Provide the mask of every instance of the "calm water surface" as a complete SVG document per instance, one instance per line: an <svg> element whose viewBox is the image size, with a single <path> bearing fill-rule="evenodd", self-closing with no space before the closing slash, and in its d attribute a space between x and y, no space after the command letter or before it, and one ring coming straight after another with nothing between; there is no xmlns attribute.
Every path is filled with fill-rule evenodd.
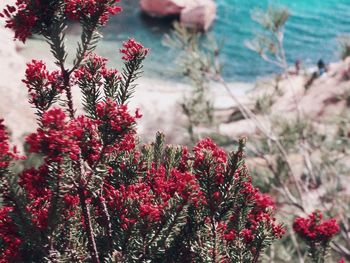
<svg viewBox="0 0 350 263"><path fill-rule="evenodd" d="M289 62L293 63L296 59L300 59L307 65L314 65L320 57L328 62L338 60L337 36L350 33L350 0L280 0L276 1L260 0L216 0L218 7L217 19L210 32L223 42L222 57L224 64L224 76L231 81L254 81L257 77L268 75L277 70L260 59L256 54L245 47L245 41L252 38L253 33L258 29L256 23L250 19L252 11L258 8L265 8L270 4L288 7L292 15L287 24L285 34L285 46ZM161 44L164 34L169 32L171 22L154 20L141 15L138 6L138 0L123 0L124 13L112 18L108 25L104 30L104 38L99 48L99 53L110 58L113 64L118 64L115 53L123 40L131 36L142 42L146 46L151 48L152 52L146 62L144 74L156 77L166 77L173 76L176 66L173 62L176 57L176 53Z"/></svg>

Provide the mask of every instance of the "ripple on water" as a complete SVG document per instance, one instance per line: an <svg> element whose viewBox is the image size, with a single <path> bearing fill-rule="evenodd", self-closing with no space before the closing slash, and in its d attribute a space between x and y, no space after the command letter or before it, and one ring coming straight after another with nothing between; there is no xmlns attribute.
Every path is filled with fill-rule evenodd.
<svg viewBox="0 0 350 263"><path fill-rule="evenodd" d="M274 4L286 6L290 9L292 16L287 24L286 30L285 45L289 62L293 63L297 58L314 65L319 58L323 58L326 62L337 60L337 36L350 33L350 0L297 0L293 1L287 0L275 0ZM262 61L256 54L245 47L245 41L251 38L258 29L255 23L250 18L251 12L257 8L266 8L272 0L216 0L218 7L218 13L216 21L211 31L219 39L223 41L224 45L222 49L222 59L226 65L224 72L225 77L231 81L253 81L258 76L262 76L275 72L276 68ZM104 31L105 36L100 49L112 59L112 63L116 63L115 54L115 50L105 50L110 48L109 42L119 42L131 35L141 41L153 51L145 63L145 74L153 76L169 76L173 71L174 65L168 61L175 61L176 54L162 45L162 39L164 34L169 32L170 21L153 20L141 15L137 6L139 0L128 0L124 7L124 13L112 19Z"/></svg>

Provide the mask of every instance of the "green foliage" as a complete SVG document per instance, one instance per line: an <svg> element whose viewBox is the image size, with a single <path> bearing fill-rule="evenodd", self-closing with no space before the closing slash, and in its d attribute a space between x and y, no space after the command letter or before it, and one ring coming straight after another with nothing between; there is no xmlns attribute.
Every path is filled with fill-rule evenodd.
<svg viewBox="0 0 350 263"><path fill-rule="evenodd" d="M257 53L265 60L283 69L283 70L287 70L287 63L283 46L284 34L284 28L287 21L290 16L288 9L281 7L269 6L266 11L258 10L252 13L252 18L262 27L262 31L256 33L256 35L254 39L246 42L246 46Z"/></svg>
<svg viewBox="0 0 350 263"><path fill-rule="evenodd" d="M348 57L350 56L350 36L344 35L342 37L341 35L338 39L340 50L340 58L344 60Z"/></svg>
<svg viewBox="0 0 350 263"><path fill-rule="evenodd" d="M255 107L256 111L262 114L267 114L271 113L271 107L275 101L275 99L273 95L269 94L263 94L262 96L258 97L255 103Z"/></svg>
<svg viewBox="0 0 350 263"><path fill-rule="evenodd" d="M213 103L210 97L210 83L212 76L218 75L222 67L218 63L219 49L214 39L209 36L204 36L198 31L187 28L178 23L174 23L174 29L170 35L165 36L164 43L171 48L175 49L179 54L177 61L176 61L183 76L189 79L193 88L189 96L185 97L181 105L183 112L187 117L188 121L187 129L192 143L197 139L196 128L202 125L213 125Z"/></svg>
<svg viewBox="0 0 350 263"><path fill-rule="evenodd" d="M110 91L112 97L116 97L116 101L120 104L125 104L132 96L135 90L136 85L134 82L140 77L143 72L142 69L143 67L142 62L144 58L144 54L140 54L137 58L134 59L129 61L125 61L124 66L122 73L121 79L120 86L117 93L113 92L113 90Z"/></svg>

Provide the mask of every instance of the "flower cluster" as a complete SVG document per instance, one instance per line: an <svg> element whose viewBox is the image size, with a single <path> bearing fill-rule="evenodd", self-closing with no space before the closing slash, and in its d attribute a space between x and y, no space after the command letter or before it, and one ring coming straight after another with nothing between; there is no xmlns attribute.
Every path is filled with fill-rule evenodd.
<svg viewBox="0 0 350 263"><path fill-rule="evenodd" d="M12 29L15 33L15 39L25 42L27 38L31 36L34 27L39 19L33 9L29 3L28 7L28 1L21 0L16 2L16 6L11 6L7 5L6 7L0 15L2 17L6 17L6 27Z"/></svg>
<svg viewBox="0 0 350 263"><path fill-rule="evenodd" d="M44 113L42 120L42 127L38 128L36 132L28 136L26 140L30 147L29 151L31 152L43 154L47 160L50 160L55 162L59 162L63 161L64 157L68 157L72 160L78 160L80 152L79 144L75 139L80 132L80 130L76 130L77 126L70 123L66 121L66 115L63 110L56 108L52 109Z"/></svg>
<svg viewBox="0 0 350 263"><path fill-rule="evenodd" d="M245 236L245 240L249 240L250 241L255 239L259 239L258 232L259 234L259 228L264 227L268 228L272 233L275 238L280 238L284 235L285 231L284 227L276 222L276 219L271 213L275 207L275 205L271 197L266 194L262 194L258 189L255 189L255 193L253 198L250 199L254 202L254 206L248 215L247 226L243 231ZM253 234L248 236L248 233ZM246 237L250 236L250 238Z"/></svg>
<svg viewBox="0 0 350 263"><path fill-rule="evenodd" d="M25 73L25 77L22 81L26 84L30 98L29 102L39 109L43 111L47 110L52 104L55 100L57 96L62 90L62 86L63 86L61 73L58 71L49 72L46 67L45 62L38 60L33 60L27 64L27 68Z"/></svg>
<svg viewBox="0 0 350 263"><path fill-rule="evenodd" d="M194 165L194 169L205 170L209 171L207 175L211 174L210 175L217 185L223 184L223 172L226 168L227 157L226 153L215 144L210 138L206 138L199 142L194 148L195 160ZM203 176L200 172L197 176Z"/></svg>
<svg viewBox="0 0 350 263"><path fill-rule="evenodd" d="M228 155L210 139L200 140L191 153L186 147L164 146L164 135L158 134L154 143L139 148L135 130L136 120L142 116L137 109L134 115L128 111L127 103L136 85L135 81L141 72L143 60L150 50L130 38L120 51L125 64L120 74L115 70L107 68L107 60L89 53L94 45L94 31L108 20L109 15L118 13L121 9L117 6L118 0L17 0L15 6L7 6L2 16L7 17L7 26L15 30L15 37L23 41L33 33L43 34L48 39L61 71L49 72L42 61L34 60L28 64L24 81L28 89L31 103L38 111L38 129L26 138L30 153L41 162L34 167L25 163L23 171L11 173L6 169L0 170L16 179L0 184L0 198L3 205L0 209L0 262L42 262L47 260L80 262L85 261L96 263L112 260L117 254L119 262L195 262L205 260L202 255L209 256L219 262L232 262L243 254L246 262L251 262L259 258L261 252L276 238L280 238L284 231L274 216L275 206L271 198L255 188L244 164L243 153L244 141L240 142L239 150ZM83 28L82 42L72 69L65 68L62 34L67 18L81 21ZM10 153L5 130L0 120L0 168L6 168L14 156ZM81 90L84 109L84 115L77 116L71 94L71 89L74 85ZM64 89L67 97L67 109L51 107Z"/></svg>
<svg viewBox="0 0 350 263"><path fill-rule="evenodd" d="M335 219L322 220L324 215L319 211L314 212L306 218L301 217L297 217L294 222L293 227L294 231L303 239L307 241L318 242L328 242L339 232L340 228Z"/></svg>
<svg viewBox="0 0 350 263"><path fill-rule="evenodd" d="M99 56L94 53L89 53L85 58L83 64L76 70L74 74L76 79L78 80L82 80L83 79L87 81L92 81L99 72L103 77L106 73L107 76L107 70L106 66L107 62L107 59Z"/></svg>
<svg viewBox="0 0 350 263"><path fill-rule="evenodd" d="M72 126L74 126L76 131L80 131L75 134L75 138L78 143L80 148L81 158L85 161L91 166L99 159L100 155L100 151L102 147L102 143L98 132L97 125L96 121L91 119L84 116L79 116L72 122Z"/></svg>
<svg viewBox="0 0 350 263"><path fill-rule="evenodd" d="M65 0L66 5L65 7L65 11L69 18L75 20L80 20L88 18L93 19L98 19L101 25L105 25L108 20L110 15L114 15L121 12L122 8L116 5L121 0L102 0L98 1L94 0Z"/></svg>
<svg viewBox="0 0 350 263"><path fill-rule="evenodd" d="M10 215L13 211L13 207L6 206L2 206L0 209L0 240L2 240L5 245L0 247L0 263L15 262L19 262L19 252L20 246L22 242L18 234L18 230L14 222L14 221Z"/></svg>
<svg viewBox="0 0 350 263"><path fill-rule="evenodd" d="M4 123L3 125L4 120L2 119L0 119L0 172L1 170L2 169L7 168L10 162L15 156L10 150L10 147L8 141L8 135Z"/></svg>
<svg viewBox="0 0 350 263"><path fill-rule="evenodd" d="M31 220L34 227L41 231L44 231L48 225L49 210L52 205L53 194L55 190L52 185L55 182L62 180L62 170L58 169L54 172L52 170L49 163L45 163L38 168L39 169L30 168L23 171L19 176L18 185L23 189L27 199L30 200L26 206L26 211L31 214ZM64 215L66 221L75 214L74 210L78 202L78 197L67 192L63 196Z"/></svg>
<svg viewBox="0 0 350 263"><path fill-rule="evenodd" d="M169 174L163 165L157 169L154 165L147 173L146 178L142 181L138 180L137 183L129 185L122 185L117 188L108 183L105 184L105 198L109 207L116 211L120 211L120 215L121 224L124 229L134 226L136 222L143 221L142 227L150 227L150 224L156 224L164 220L164 216L172 209L181 209L190 204L196 206L202 200L202 194L194 176L187 172L183 173L174 168Z"/></svg>
<svg viewBox="0 0 350 263"><path fill-rule="evenodd" d="M49 170L47 165L42 165L41 167L37 169L31 168L23 171L19 176L18 184L25 190L27 198L30 200L34 200L34 199L46 196L50 196L51 195L51 191L49 188Z"/></svg>
<svg viewBox="0 0 350 263"><path fill-rule="evenodd" d="M0 16L6 19L6 27L12 29L15 33L15 38L23 42L34 33L46 34L50 27L55 21L55 16L59 15L76 20L92 20L98 25L106 25L110 15L114 15L122 11L121 7L116 5L121 1L119 0L62 0L58 1L38 0L17 0L15 5L7 5Z"/></svg>
<svg viewBox="0 0 350 263"><path fill-rule="evenodd" d="M82 65L74 72L75 81L83 91L84 95L88 97L90 96L93 97L98 95L102 86L104 87L104 91L106 96L110 97L114 97L121 78L117 69L111 69L107 68L107 59L99 56L93 53L89 53L85 58Z"/></svg>
<svg viewBox="0 0 350 263"><path fill-rule="evenodd" d="M259 243L261 236L258 234L264 229L270 231L272 238L281 238L285 234L285 230L283 226L277 222L275 218L272 213L274 207L274 203L268 195L260 193L256 188L255 192L255 196L253 199L253 209L248 212L246 222L243 229L239 230L232 228L232 224L235 225L239 219L233 215L230 219L228 224L222 224L224 227L223 238L227 241L232 241L236 239L242 239L246 244L248 246L255 248L254 244Z"/></svg>
<svg viewBox="0 0 350 263"><path fill-rule="evenodd" d="M238 169L233 171L229 164L228 157L225 152L214 143L211 139L207 138L199 142L193 149L195 156L193 164L195 171L196 177L203 190L203 193L206 198L204 203L213 219L207 218L208 221L216 221L221 218L220 214L227 209L226 205L232 200L236 200L229 209L234 211L227 221L219 220L218 230L224 240L232 244L233 241L243 240L249 252L254 254L259 249L258 244L262 242L261 237L262 231L269 234L272 238L281 238L285 232L285 230L282 225L277 223L273 213L275 205L270 196L262 193L252 185L251 178L248 176L244 167ZM231 188L234 184L237 187L238 191L235 195L231 196L233 189ZM237 151L236 156L242 158L241 153ZM243 217L244 224L238 223ZM243 228L236 227L241 224Z"/></svg>
<svg viewBox="0 0 350 263"><path fill-rule="evenodd" d="M142 59L149 53L149 49L145 48L141 44L137 42L133 39L129 39L129 40L123 43L123 47L120 51L123 55L122 59L126 61L131 61L137 59Z"/></svg>
<svg viewBox="0 0 350 263"><path fill-rule="evenodd" d="M98 128L102 136L102 140L104 145L108 146L114 144L116 140L121 138L127 133L134 130L133 129L136 119L140 117L139 113L134 115L136 116L131 116L126 105L121 105L119 106L113 101L108 98L106 102L100 102L96 107L96 112L97 118Z"/></svg>
<svg viewBox="0 0 350 263"><path fill-rule="evenodd" d="M27 68L25 74L26 79L22 81L27 85L28 89L31 89L32 87L40 84L41 86L46 87L53 84L57 81L59 74L58 70L51 73L47 70L46 66L43 61L39 60L32 60L31 63L27 63Z"/></svg>

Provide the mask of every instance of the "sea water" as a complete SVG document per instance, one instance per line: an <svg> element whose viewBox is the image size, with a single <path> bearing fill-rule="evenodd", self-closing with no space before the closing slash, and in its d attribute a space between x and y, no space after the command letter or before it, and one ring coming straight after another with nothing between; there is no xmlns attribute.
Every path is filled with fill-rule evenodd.
<svg viewBox="0 0 350 263"><path fill-rule="evenodd" d="M270 5L280 6L289 8L291 16L286 25L284 45L288 62L292 65L297 58L306 66L314 66L320 58L327 62L339 60L339 51L337 39L340 35L350 34L350 0L278 0L274 1L262 0L216 0L218 8L217 17L209 33L214 35L221 44L221 59L224 66L223 75L228 81L254 81L257 77L269 75L279 70L262 60L257 54L246 48L245 42L253 37L254 33L260 28L251 18L252 12L257 9L265 9ZM177 71L176 58L178 54L162 44L164 35L170 32L171 21L165 20L152 19L142 14L139 9L137 0L123 0L124 12L112 18L107 27L103 30L104 38L98 49L100 54L108 57L113 63L117 64L118 57L116 53L122 41L129 37L133 37L151 49L151 53L145 63L145 74L154 77L175 77Z"/></svg>

